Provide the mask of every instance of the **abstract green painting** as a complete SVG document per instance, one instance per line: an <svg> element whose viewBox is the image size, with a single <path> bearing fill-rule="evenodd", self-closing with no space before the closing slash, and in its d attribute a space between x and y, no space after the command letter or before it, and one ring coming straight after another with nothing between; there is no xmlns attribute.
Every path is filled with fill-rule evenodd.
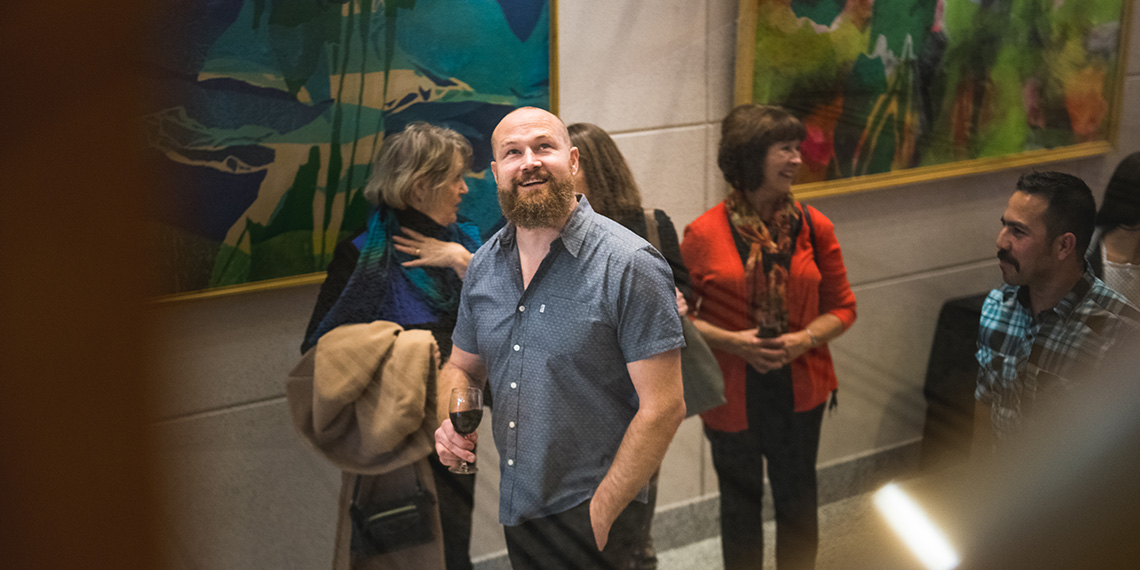
<svg viewBox="0 0 1140 570"><path fill-rule="evenodd" d="M742 0L736 88L737 101L782 105L797 115L807 126L800 183L830 181L1098 143L1109 141L1120 82L1121 24L1130 0Z"/></svg>
<svg viewBox="0 0 1140 570"><path fill-rule="evenodd" d="M551 107L551 0L175 0L162 3L152 24L142 62L148 88L140 120L147 143L147 164L159 182L154 191L155 214L148 230L160 265L157 269L158 295L169 295L222 288L324 271L337 242L363 226L370 207L361 194L372 159L387 133L399 132L408 122L425 121L453 128L469 139L476 153L460 215L487 232L500 221L494 182L490 172L490 133L501 117L518 106Z"/></svg>

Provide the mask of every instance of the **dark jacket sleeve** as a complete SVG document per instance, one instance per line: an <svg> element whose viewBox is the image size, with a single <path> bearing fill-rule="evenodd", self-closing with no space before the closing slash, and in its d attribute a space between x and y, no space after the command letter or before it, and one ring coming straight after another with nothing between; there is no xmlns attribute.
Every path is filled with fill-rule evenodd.
<svg viewBox="0 0 1140 570"><path fill-rule="evenodd" d="M662 254L668 262L673 274L675 285L681 292L688 302L693 302L693 293L692 284L689 272L683 262L680 250L680 242L674 226L668 215L662 210L656 209L654 213L658 226L658 233L661 244Z"/></svg>
<svg viewBox="0 0 1140 570"><path fill-rule="evenodd" d="M322 284L301 345L301 353L305 352L315 344L310 340L322 320L336 302L356 267L360 252L353 241L362 231L338 243L334 251L333 259L328 266L326 279Z"/></svg>

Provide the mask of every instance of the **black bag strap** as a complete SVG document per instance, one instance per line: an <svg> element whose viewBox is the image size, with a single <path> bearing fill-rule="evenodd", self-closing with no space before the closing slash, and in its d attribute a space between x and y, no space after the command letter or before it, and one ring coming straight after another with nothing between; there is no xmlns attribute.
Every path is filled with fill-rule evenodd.
<svg viewBox="0 0 1140 570"><path fill-rule="evenodd" d="M646 225L646 232L645 239L660 252L661 248L660 238L657 219L656 220L655 210L651 209L643 209Z"/></svg>
<svg viewBox="0 0 1140 570"><path fill-rule="evenodd" d="M356 474L354 478L354 487L352 497L352 505L359 505L359 496L361 484L361 480L365 476L361 474ZM414 463L411 467L415 478L416 492L417 494L425 492L420 475L419 470Z"/></svg>
<svg viewBox="0 0 1140 570"><path fill-rule="evenodd" d="M807 204L801 204L803 215L802 219L809 232L809 238L812 248L813 260L818 264L816 237L810 211L812 210Z"/></svg>

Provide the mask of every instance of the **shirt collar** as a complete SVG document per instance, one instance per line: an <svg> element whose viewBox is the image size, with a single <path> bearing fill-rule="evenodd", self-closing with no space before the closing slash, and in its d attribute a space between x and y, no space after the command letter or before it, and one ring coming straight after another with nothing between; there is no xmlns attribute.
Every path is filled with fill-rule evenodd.
<svg viewBox="0 0 1140 570"><path fill-rule="evenodd" d="M587 199L583 194L576 194L577 203L565 225L560 236L564 246L570 254L576 258L581 250L592 225L592 217L594 212Z"/></svg>
<svg viewBox="0 0 1140 570"><path fill-rule="evenodd" d="M1081 277L1070 291L1052 308L1045 311L1054 313L1063 320L1067 319L1092 289L1095 278L1088 263L1086 261ZM1022 286L1014 289L1007 295L1016 295L1017 302L1032 316L1028 286Z"/></svg>
<svg viewBox="0 0 1140 570"><path fill-rule="evenodd" d="M1081 278L1070 291L1057 305L1053 310L1063 319L1067 319L1085 298L1093 288L1095 277L1090 270L1088 263L1086 262Z"/></svg>
<svg viewBox="0 0 1140 570"><path fill-rule="evenodd" d="M594 212L587 199L583 194L576 194L576 204L556 241L561 241L566 250L573 256L577 257L583 246L592 226L591 218ZM517 227L512 223L507 223L499 234L497 239L499 247L505 249L510 249L514 247L517 234Z"/></svg>

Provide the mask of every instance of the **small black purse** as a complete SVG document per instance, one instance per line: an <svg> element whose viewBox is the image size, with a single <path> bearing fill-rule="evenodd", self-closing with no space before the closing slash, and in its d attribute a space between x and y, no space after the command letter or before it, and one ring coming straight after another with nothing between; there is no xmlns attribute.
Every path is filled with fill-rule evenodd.
<svg viewBox="0 0 1140 570"><path fill-rule="evenodd" d="M397 500L363 506L358 502L361 476L357 475L352 501L349 510L352 527L351 549L353 557L357 558L374 556L428 543L433 540L431 512L436 502L434 496L420 486L417 474L417 489L409 496Z"/></svg>

